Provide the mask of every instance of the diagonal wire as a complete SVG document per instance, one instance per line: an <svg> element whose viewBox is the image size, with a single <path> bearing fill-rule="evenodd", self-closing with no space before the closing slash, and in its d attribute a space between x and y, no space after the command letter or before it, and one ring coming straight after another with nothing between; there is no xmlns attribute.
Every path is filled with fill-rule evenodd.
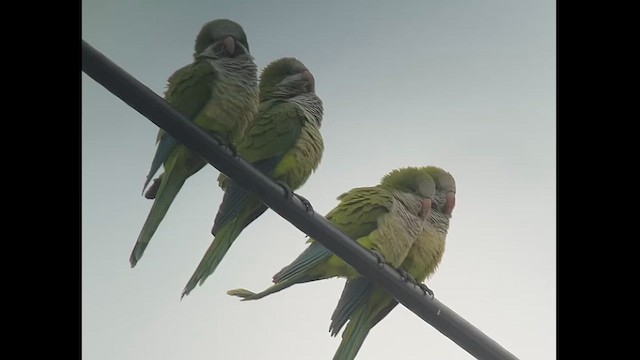
<svg viewBox="0 0 640 360"><path fill-rule="evenodd" d="M164 100L82 39L82 71L148 119L207 160L211 165L256 195L269 207L299 229L322 244L362 274L383 288L403 305L420 317L476 358L483 360L518 360L515 356L439 301L426 295L419 287L406 281L391 266L379 264L375 256L337 229L322 216L308 211L306 206L296 197L288 198L283 188L260 172L242 158L233 155L232 151L223 145L187 119Z"/></svg>

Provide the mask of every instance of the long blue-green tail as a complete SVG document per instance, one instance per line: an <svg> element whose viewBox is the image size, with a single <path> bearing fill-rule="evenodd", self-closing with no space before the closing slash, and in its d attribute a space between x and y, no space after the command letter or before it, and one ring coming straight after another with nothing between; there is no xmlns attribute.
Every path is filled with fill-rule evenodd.
<svg viewBox="0 0 640 360"><path fill-rule="evenodd" d="M354 315L349 322L342 336L343 339L332 360L353 360L361 347L371 328L369 320L363 308L360 308Z"/></svg>
<svg viewBox="0 0 640 360"><path fill-rule="evenodd" d="M183 170L177 167L173 167L171 171L163 173L162 181L155 198L154 202L137 240L130 257L130 263L133 268L142 256L147 246L167 212L174 199L186 180L188 174Z"/></svg>
<svg viewBox="0 0 640 360"><path fill-rule="evenodd" d="M238 226L235 222L231 222L222 227L217 233L212 243L206 252L204 256L182 292L182 297L189 294L194 289L197 284L202 285L208 276L213 273L231 246L234 241L239 235L243 228Z"/></svg>
<svg viewBox="0 0 640 360"><path fill-rule="evenodd" d="M285 289L296 284L301 283L317 280L317 278L311 278L303 276L298 276L300 277L290 278L286 280L275 284L259 293L255 293L245 289L236 289L227 291L227 294L233 296L241 297L243 301L260 299L267 296Z"/></svg>
<svg viewBox="0 0 640 360"><path fill-rule="evenodd" d="M314 242L297 257L293 262L282 269L273 276L273 283L279 283L292 278L300 278L319 264L331 257L333 253L318 242Z"/></svg>
<svg viewBox="0 0 640 360"><path fill-rule="evenodd" d="M167 134L165 134L162 140L160 140L153 158L151 167L144 183L142 192L144 193L144 191L155 173L158 171L161 166L167 159L171 153L175 148L177 146L177 142L174 138Z"/></svg>
<svg viewBox="0 0 640 360"><path fill-rule="evenodd" d="M213 273L235 240L242 231L246 227L266 211L267 207L258 199L249 194L245 189L231 181L227 188L215 219L212 233L215 237L213 242L207 250L196 270L183 290L182 297L189 294L198 284L202 285L207 277Z"/></svg>
<svg viewBox="0 0 640 360"><path fill-rule="evenodd" d="M333 254L319 243L314 242L300 255L290 264L274 275L273 280L275 284L259 293L255 293L245 289L236 289L228 291L226 294L243 298L243 301L248 300L256 300L285 289L295 284L318 280L325 278L320 275L309 272L320 263L330 257Z"/></svg>
<svg viewBox="0 0 640 360"><path fill-rule="evenodd" d="M332 315L329 331L331 332L331 336L336 336L342 328L357 310L366 305L366 301L370 299L375 288L375 284L364 277L357 277L357 278L347 280L338 304ZM373 327L374 323L370 326Z"/></svg>

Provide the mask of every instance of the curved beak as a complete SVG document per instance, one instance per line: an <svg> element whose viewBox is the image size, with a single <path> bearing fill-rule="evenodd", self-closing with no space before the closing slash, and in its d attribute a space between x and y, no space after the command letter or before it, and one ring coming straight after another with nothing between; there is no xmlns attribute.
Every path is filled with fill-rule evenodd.
<svg viewBox="0 0 640 360"><path fill-rule="evenodd" d="M235 39L231 36L226 36L222 41L223 44L227 52L231 55L235 53Z"/></svg>
<svg viewBox="0 0 640 360"><path fill-rule="evenodd" d="M427 198L423 198L422 201L422 207L419 213L420 219L424 220L428 217L431 210L432 202L432 200Z"/></svg>
<svg viewBox="0 0 640 360"><path fill-rule="evenodd" d="M315 90L315 79L308 69L302 72L303 76L308 80L311 85L311 91L314 92Z"/></svg>
<svg viewBox="0 0 640 360"><path fill-rule="evenodd" d="M446 201L443 210L447 215L451 215L453 210L455 206L455 193L453 192L448 192L446 195Z"/></svg>
<svg viewBox="0 0 640 360"><path fill-rule="evenodd" d="M237 43L233 36L229 35L223 39L216 42L210 45L206 48L200 53L195 55L196 58L209 58L214 59L218 58L222 55L223 56L233 57L236 51L237 47L236 48ZM239 45L244 48L241 44Z"/></svg>

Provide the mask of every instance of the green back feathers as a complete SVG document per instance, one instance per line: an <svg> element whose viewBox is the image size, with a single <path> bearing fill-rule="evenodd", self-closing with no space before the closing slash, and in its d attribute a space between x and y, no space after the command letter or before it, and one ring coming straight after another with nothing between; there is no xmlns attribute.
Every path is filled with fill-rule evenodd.
<svg viewBox="0 0 640 360"><path fill-rule="evenodd" d="M165 99L180 112L188 118L193 121L211 99L211 90L215 80L215 74L207 63L196 62L180 68L169 77L166 91L165 92Z"/></svg>

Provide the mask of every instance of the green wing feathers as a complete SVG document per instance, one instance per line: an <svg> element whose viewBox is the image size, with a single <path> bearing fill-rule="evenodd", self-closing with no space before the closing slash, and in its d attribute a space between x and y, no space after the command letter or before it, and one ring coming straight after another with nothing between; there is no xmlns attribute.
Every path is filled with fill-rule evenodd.
<svg viewBox="0 0 640 360"><path fill-rule="evenodd" d="M212 273L219 264L233 242L240 232L234 224L231 223L221 228L213 242L207 250L204 256L200 262L196 270L189 280L182 293L182 297L189 294L195 287L198 284L202 285L207 277Z"/></svg>
<svg viewBox="0 0 640 360"><path fill-rule="evenodd" d="M130 257L130 263L133 268L142 256L147 246L158 227L168 211L169 208L187 178L203 166L196 158L191 161L185 161L184 158L189 156L188 151L183 145L179 145L177 149L169 159L165 165L165 171L157 191L154 202L137 240Z"/></svg>
<svg viewBox="0 0 640 360"><path fill-rule="evenodd" d="M216 78L216 74L214 70L210 65L203 61L199 61L188 65L178 70L169 77L165 97L166 101L189 119L193 121L200 113L205 106L211 99L212 88ZM159 138L163 132L162 129Z"/></svg>
<svg viewBox="0 0 640 360"><path fill-rule="evenodd" d="M270 100L262 103L256 118L246 131L245 136L239 143L237 150L239 155L252 164L259 170L273 179L287 183L292 190L297 189L311 173L311 169L315 169L318 165L307 159L294 156L299 150L297 146L306 121L304 117L304 111L297 104L285 101ZM198 282L202 283L208 276L212 274L226 252L242 230L263 213L267 208L260 200L236 184L227 177L221 174L218 179L220 185L225 191L225 195L215 220L212 232L215 236L214 245L222 235L218 233L227 226L234 226L233 236L226 235L221 239L221 243L208 251L192 278L185 289L184 295L188 294Z"/></svg>
<svg viewBox="0 0 640 360"><path fill-rule="evenodd" d="M378 218L388 213L393 203L392 194L386 189L375 187L353 189L349 192L339 197L340 203L326 216L328 220L349 236L359 242L366 247L370 247L367 236L376 231ZM259 293L254 293L244 289L233 290L228 294L238 296L248 300L258 299L282 290L295 284L338 276L350 277L358 274L351 267L319 243L312 241L309 247L290 264L274 275L273 280L276 284Z"/></svg>
<svg viewBox="0 0 640 360"><path fill-rule="evenodd" d="M365 309L360 308L349 322L342 336L342 340L332 360L353 360L364 342L371 328Z"/></svg>

